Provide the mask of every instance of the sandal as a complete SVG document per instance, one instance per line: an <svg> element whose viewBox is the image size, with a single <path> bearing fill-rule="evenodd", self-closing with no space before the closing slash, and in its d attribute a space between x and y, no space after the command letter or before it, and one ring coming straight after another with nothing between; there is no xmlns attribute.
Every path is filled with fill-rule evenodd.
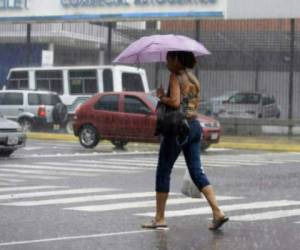
<svg viewBox="0 0 300 250"><path fill-rule="evenodd" d="M160 229L164 230L169 229L168 225L166 224L157 224L153 219L151 222L147 224L143 224L142 227L142 228L147 229Z"/></svg>
<svg viewBox="0 0 300 250"><path fill-rule="evenodd" d="M212 221L212 225L208 228L211 230L218 230L222 225L228 221L229 221L229 218L225 216L224 217Z"/></svg>

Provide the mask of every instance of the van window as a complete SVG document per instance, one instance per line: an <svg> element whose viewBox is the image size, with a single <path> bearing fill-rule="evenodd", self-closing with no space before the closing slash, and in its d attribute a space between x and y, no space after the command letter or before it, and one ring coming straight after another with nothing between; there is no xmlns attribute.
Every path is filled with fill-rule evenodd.
<svg viewBox="0 0 300 250"><path fill-rule="evenodd" d="M104 69L103 72L103 92L108 92L113 91L113 77L112 70L110 69Z"/></svg>
<svg viewBox="0 0 300 250"><path fill-rule="evenodd" d="M56 92L59 94L63 94L63 76L62 71L47 71L43 70L45 71L36 71L35 75L36 83L36 88L39 90L47 90Z"/></svg>
<svg viewBox="0 0 300 250"><path fill-rule="evenodd" d="M98 92L97 75L97 71L95 70L70 70L69 73L70 90L70 94L93 94Z"/></svg>
<svg viewBox="0 0 300 250"><path fill-rule="evenodd" d="M141 74L131 73L123 73L122 76L122 87L123 91L134 91L143 92L145 91L144 88L142 79L140 75Z"/></svg>
<svg viewBox="0 0 300 250"><path fill-rule="evenodd" d="M22 93L1 93L0 96L0 104L3 105L23 105L23 97Z"/></svg>
<svg viewBox="0 0 300 250"><path fill-rule="evenodd" d="M95 109L100 110L114 111L118 111L118 96L116 95L106 95L102 97L101 97L99 101L96 103L95 108Z"/></svg>
<svg viewBox="0 0 300 250"><path fill-rule="evenodd" d="M8 80L7 89L28 89L29 87L29 80L28 82L29 76L28 71L12 71Z"/></svg>

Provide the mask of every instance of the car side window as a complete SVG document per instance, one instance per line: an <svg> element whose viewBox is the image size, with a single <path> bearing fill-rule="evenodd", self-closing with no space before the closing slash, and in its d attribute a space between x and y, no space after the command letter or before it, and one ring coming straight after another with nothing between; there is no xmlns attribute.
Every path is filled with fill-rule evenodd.
<svg viewBox="0 0 300 250"><path fill-rule="evenodd" d="M275 99L270 97L264 97L263 100L263 105L267 105L274 104L275 103Z"/></svg>
<svg viewBox="0 0 300 250"><path fill-rule="evenodd" d="M99 101L98 101L94 107L95 109L99 110L114 111L118 111L118 100L119 100L117 95L104 95L106 96L102 96Z"/></svg>
<svg viewBox="0 0 300 250"><path fill-rule="evenodd" d="M4 105L23 105L23 97L22 93L5 93L2 99L1 104Z"/></svg>
<svg viewBox="0 0 300 250"><path fill-rule="evenodd" d="M135 113L144 114L150 112L150 110L139 98L132 96L125 96L125 106L124 108L126 113Z"/></svg>

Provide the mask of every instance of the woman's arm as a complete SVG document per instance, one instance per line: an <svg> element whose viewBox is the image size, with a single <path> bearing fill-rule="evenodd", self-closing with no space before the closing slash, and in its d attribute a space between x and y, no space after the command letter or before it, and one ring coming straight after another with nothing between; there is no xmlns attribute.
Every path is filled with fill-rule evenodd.
<svg viewBox="0 0 300 250"><path fill-rule="evenodd" d="M161 101L167 105L173 108L178 108L180 105L180 85L178 80L175 74L173 72L170 76L170 80L169 84L170 90L170 97L165 96L161 97Z"/></svg>

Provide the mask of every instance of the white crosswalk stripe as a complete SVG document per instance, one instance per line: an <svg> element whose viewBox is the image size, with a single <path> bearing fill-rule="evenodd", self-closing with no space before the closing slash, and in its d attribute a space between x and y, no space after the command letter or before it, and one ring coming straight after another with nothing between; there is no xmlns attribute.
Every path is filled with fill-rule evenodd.
<svg viewBox="0 0 300 250"><path fill-rule="evenodd" d="M118 210L133 208L137 208L154 207L155 203L154 199L149 201L131 202L123 202L111 204L99 205L87 206L75 207L67 208L65 209L72 210L82 211L95 212L100 212ZM181 204L198 203L205 202L203 199L199 200L200 199L181 198L178 198L174 199L169 199L168 201L168 205L177 205ZM219 202L220 201L228 200L239 199L238 197L230 197L222 196L217 198Z"/></svg>
<svg viewBox="0 0 300 250"><path fill-rule="evenodd" d="M8 182L15 183L21 182L25 181L20 179L8 178L0 177L0 182L5 181L3 182Z"/></svg>
<svg viewBox="0 0 300 250"><path fill-rule="evenodd" d="M113 191L117 189L103 188L86 188L84 189L76 189L56 191L38 192L26 193L14 194L10 194L0 195L0 200L14 199L27 198L45 197L50 196L68 195L79 194L87 194L98 193L102 192Z"/></svg>
<svg viewBox="0 0 300 250"><path fill-rule="evenodd" d="M235 221L252 221L269 220L281 218L283 218L295 216L300 216L300 209L294 209L290 210L285 210L273 211L258 213L251 214L247 214L236 216L232 216L231 215L230 220Z"/></svg>
<svg viewBox="0 0 300 250"><path fill-rule="evenodd" d="M1 205L12 206L33 206L52 205L56 205L67 204L78 203L87 202L100 201L117 200L121 199L140 198L151 197L155 196L155 192L149 192L137 193L131 192L133 193L112 194L108 195L94 195L82 196L67 198L58 198L45 200L41 200L25 201L15 202L1 203Z"/></svg>
<svg viewBox="0 0 300 250"><path fill-rule="evenodd" d="M2 202L0 206L15 206L19 207L28 206L38 207L38 206L61 205L61 209L71 211L101 213L132 209L132 215L138 216L154 217L154 212L147 212L139 213L138 209L155 208L155 199L149 199L155 197L155 192L122 192L122 190L107 188L71 188L63 186L21 186L19 187L8 187L0 189L0 199ZM231 212L230 217L230 221L253 221L270 220L289 217L300 216L300 201L290 200L256 201L245 203L236 203L237 199L242 201L243 197L229 196L218 196L217 198L224 212ZM188 216L211 215L211 210L207 204L205 199L192 199L184 197L178 193L170 193L170 197L167 204L166 218ZM81 204L78 206L70 206L70 204ZM176 210L172 210L172 206L176 206ZM52 199L46 198L52 196ZM110 201L118 201L113 203ZM186 208L189 204L190 208Z"/></svg>
<svg viewBox="0 0 300 250"><path fill-rule="evenodd" d="M222 210L226 212L231 211L236 211L252 209L274 208L283 207L289 206L300 205L300 201L279 200L280 201L278 201L255 202L238 204L228 205L221 206ZM177 217L188 216L197 215L210 214L211 212L210 208L208 207L200 207L202 208L188 209L182 210L166 211L166 217ZM139 216L153 217L154 213L150 212L152 213L141 213L135 214Z"/></svg>
<svg viewBox="0 0 300 250"><path fill-rule="evenodd" d="M2 173L1 175L0 173L0 177L7 177L18 178L22 178L23 180L26 179L33 179L50 180L61 179L64 177L52 176L47 175L47 176L35 174L26 175L24 174L17 174L5 173L7 174Z"/></svg>

